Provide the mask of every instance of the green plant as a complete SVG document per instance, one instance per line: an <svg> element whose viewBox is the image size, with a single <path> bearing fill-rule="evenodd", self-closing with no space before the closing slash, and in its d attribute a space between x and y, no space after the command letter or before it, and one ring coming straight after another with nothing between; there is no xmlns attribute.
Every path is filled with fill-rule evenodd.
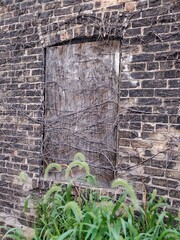
<svg viewBox="0 0 180 240"><path fill-rule="evenodd" d="M38 210L38 220L36 226L36 230L37 236L44 240L49 239L73 239L79 240L83 239L88 240L98 239L121 240L144 240L152 239L155 240L168 239L168 240L180 238L180 233L178 229L173 228L173 223L176 219L171 214L166 211L160 211L161 208L168 206L165 199L159 198L159 200L156 199L156 191L154 191L146 203L144 208L140 207L138 199L132 186L122 179L116 179L112 184L113 187L121 186L125 189L125 193L114 203L110 197L101 195L97 192L89 191L80 192L72 198L72 182L67 187L66 191L52 191L51 197L45 202L42 200ZM71 174L73 177L72 168L79 166L80 168L84 168L87 174L86 179L90 178L91 180L95 181L89 170L84 157L80 156L83 160L78 159L76 155L74 161L67 168L65 176L67 177ZM132 204L126 201L128 195L132 203ZM44 198L46 200L46 194Z"/></svg>
<svg viewBox="0 0 180 240"><path fill-rule="evenodd" d="M24 235L21 229L17 228L2 227L0 228L2 232L3 229L5 232L6 232L2 238L0 239L3 240L9 239L18 240L28 240Z"/></svg>
<svg viewBox="0 0 180 240"><path fill-rule="evenodd" d="M158 198L155 189L151 195L147 196L147 200L142 208L140 205L133 187L126 181L122 179L116 179L112 184L113 187L124 187L124 192L120 198L115 201L108 196L101 195L98 190L93 192L90 188L86 190L80 190L76 184L73 175L73 167L85 168L85 180L91 183L96 182L95 178L91 174L88 166L83 155L81 154L77 154L74 159L74 161L68 166L66 166L65 176L72 179L71 180L64 191L61 186L55 185L51 187L37 205L36 211L37 215L35 226L35 236L34 240L102 240L173 240L180 239L180 231L178 226L179 218L176 218L165 209L168 205L164 198ZM45 171L47 177L50 170L54 167L61 172L62 166L55 164L51 164ZM12 239L17 239L15 235L11 235ZM20 239L18 240L24 240L23 235Z"/></svg>

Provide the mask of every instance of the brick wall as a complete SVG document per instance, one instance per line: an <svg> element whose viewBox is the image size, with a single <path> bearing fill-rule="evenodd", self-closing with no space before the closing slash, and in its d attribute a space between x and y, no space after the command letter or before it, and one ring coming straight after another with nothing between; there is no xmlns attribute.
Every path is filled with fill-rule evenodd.
<svg viewBox="0 0 180 240"><path fill-rule="evenodd" d="M45 0L0 0L0 128L0 208L1 214L0 219L7 220L9 215L12 223L12 216L17 216L18 223L25 224L25 218L22 212L23 198L30 191L35 191L42 187L38 183L41 176L43 161L43 148L42 144L43 134L45 57L44 52L46 47L75 39L94 38L117 38L121 43L121 72L119 80L120 86L119 98L118 143L118 176L129 179L136 187L139 192L146 188L149 193L155 187L160 195L167 196L173 209L177 209L180 205L179 197L180 145L179 139L180 133L180 117L179 113L180 95L180 72L179 68L180 28L180 0L141 0L137 1L113 0L109 1L103 0L61 0L57 1ZM29 182L24 185L18 180L18 176L21 171L25 171L30 177ZM31 212L29 217L31 221Z"/></svg>

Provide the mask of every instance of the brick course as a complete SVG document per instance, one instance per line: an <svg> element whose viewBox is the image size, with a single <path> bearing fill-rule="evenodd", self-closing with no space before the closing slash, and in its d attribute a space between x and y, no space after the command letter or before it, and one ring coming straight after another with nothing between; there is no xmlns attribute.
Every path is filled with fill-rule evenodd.
<svg viewBox="0 0 180 240"><path fill-rule="evenodd" d="M180 116L180 78L179 61L180 33L179 29L180 23L180 0L139 0L134 1L116 0L59 0L55 1L47 0L0 0L0 128L0 184L1 188L0 201L1 212L17 217L20 223L25 224L21 198L27 195L29 191L38 187L38 180L42 175L43 158L42 150L44 111L44 85L45 63L45 47L68 42L74 39L89 39L117 38L121 43L121 66L119 102L122 111L119 116L118 125L119 134L118 165L118 176L126 178L135 184L138 178L149 180L142 182L149 192L156 187L159 195L166 195L169 199L172 209L179 208L180 173L179 153L180 147ZM16 179L21 171L26 171L33 181L25 187ZM30 223L33 219L30 213Z"/></svg>

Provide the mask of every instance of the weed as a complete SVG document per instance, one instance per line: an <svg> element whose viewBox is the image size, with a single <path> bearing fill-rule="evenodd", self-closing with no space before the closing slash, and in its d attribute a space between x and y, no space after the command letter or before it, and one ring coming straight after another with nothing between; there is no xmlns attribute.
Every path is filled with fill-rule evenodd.
<svg viewBox="0 0 180 240"><path fill-rule="evenodd" d="M36 209L35 235L34 240L106 240L180 240L180 230L178 224L180 219L175 217L165 209L168 205L165 199L156 197L156 190L154 190L152 194L146 197L143 208L140 205L133 187L129 183L122 179L117 179L112 183L112 187L117 187L122 186L125 190L123 195L115 202L108 196L103 196L97 191L95 192L90 190L80 191L76 185L73 175L73 168L75 167L84 168L86 174L85 179L91 184L96 182L95 177L90 174L89 166L86 164L85 157L81 154L77 154L75 157L73 162L66 167L65 175L68 179L70 177L72 178L65 191L61 186L55 185L50 188L39 202ZM10 229L3 238L10 237L11 239L26 240L18 229ZM45 171L45 177L47 178L50 170L54 167L61 172L62 167L58 164L50 164ZM73 190L74 185L75 187L76 193L74 197ZM127 201L127 195L131 201ZM26 209L28 203L26 201Z"/></svg>

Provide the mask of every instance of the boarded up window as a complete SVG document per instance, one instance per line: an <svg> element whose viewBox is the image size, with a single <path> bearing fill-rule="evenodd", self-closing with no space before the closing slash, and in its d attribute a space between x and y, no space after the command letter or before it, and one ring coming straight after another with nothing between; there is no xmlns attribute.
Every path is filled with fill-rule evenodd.
<svg viewBox="0 0 180 240"><path fill-rule="evenodd" d="M57 46L48 48L46 54L46 92L45 90L46 112L45 139L45 158L48 163L53 162L66 163L71 162L76 152L82 152L84 153L93 173L97 175L100 179L112 179L115 168L116 150L116 133L115 133L117 113L117 89L119 70L119 43L116 41L107 42L93 42L79 43L68 45Z"/></svg>

